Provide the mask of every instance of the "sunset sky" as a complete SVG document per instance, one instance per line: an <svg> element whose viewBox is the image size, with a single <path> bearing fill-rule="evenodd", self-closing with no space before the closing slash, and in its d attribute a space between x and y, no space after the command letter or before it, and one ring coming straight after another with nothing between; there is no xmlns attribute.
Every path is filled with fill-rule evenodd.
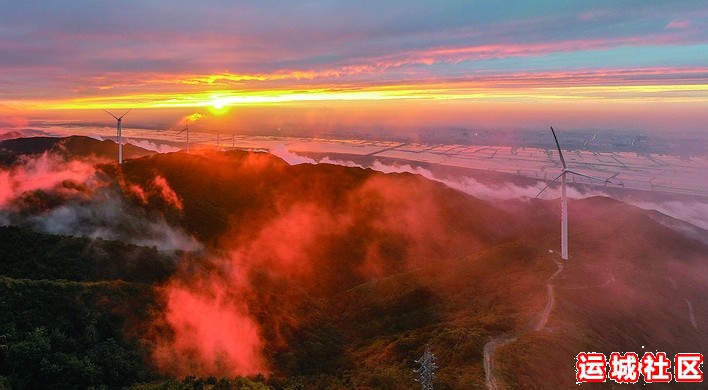
<svg viewBox="0 0 708 390"><path fill-rule="evenodd" d="M90 123L107 120L101 109L122 111L133 107L132 122L169 124L194 111L241 127L324 126L331 128L445 126L504 128L531 128L551 124L573 128L623 128L653 131L702 131L708 121L708 2L702 1L418 1L186 1L182 0L126 1L0 1L0 130L29 124L35 119L71 119Z"/></svg>

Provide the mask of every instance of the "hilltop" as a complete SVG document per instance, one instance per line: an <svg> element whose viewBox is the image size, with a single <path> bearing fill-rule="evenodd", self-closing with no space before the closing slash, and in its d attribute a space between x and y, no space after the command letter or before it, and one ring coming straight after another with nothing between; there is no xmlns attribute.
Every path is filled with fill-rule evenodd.
<svg viewBox="0 0 708 390"><path fill-rule="evenodd" d="M0 141L0 166L7 166L16 163L18 156L29 156L40 155L44 153L50 153L61 156L67 159L86 158L90 157L100 159L111 160L115 159L118 153L118 147L115 142L108 140L97 140L89 137L79 136L71 136L67 137L39 137L7 139ZM156 153L130 144L123 144L123 153L125 160L154 154Z"/></svg>

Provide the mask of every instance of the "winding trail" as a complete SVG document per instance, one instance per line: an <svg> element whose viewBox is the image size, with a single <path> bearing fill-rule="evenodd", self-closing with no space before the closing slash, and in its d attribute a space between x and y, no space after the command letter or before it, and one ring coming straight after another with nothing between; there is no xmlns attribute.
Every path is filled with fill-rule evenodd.
<svg viewBox="0 0 708 390"><path fill-rule="evenodd" d="M547 281L547 295L546 306L545 306L540 319L534 330L539 331L545 328L547 322L551 312L553 308L555 297L555 287L552 281L563 271L564 267L563 263L557 260L554 260L557 266L557 270Z"/></svg>
<svg viewBox="0 0 708 390"><path fill-rule="evenodd" d="M689 317L689 319L694 329L699 330L696 320L691 302L686 298L684 298L685 301L688 307Z"/></svg>
<svg viewBox="0 0 708 390"><path fill-rule="evenodd" d="M492 390L498 389L498 380L494 368L494 363L493 358L497 349L506 345L514 342L520 337L532 331L542 331L546 326L549 318L554 306L555 298L555 285L551 282L563 271L564 267L563 262L553 259L557 266L556 272L547 279L546 288L546 303L538 322L534 328L520 332L509 332L492 339L484 345L483 352L484 362L485 380L487 389ZM608 278L602 284L594 286L566 287L566 289L574 289L603 288L616 281L614 274L610 271ZM688 309L688 315L690 322L694 329L699 330L692 304L687 298L684 298ZM672 278L668 278L674 290L678 290L678 286Z"/></svg>
<svg viewBox="0 0 708 390"><path fill-rule="evenodd" d="M699 329L695 316L692 304L688 299L689 298L683 298L687 305L689 320L694 329L699 330ZM674 290L678 290L678 288L677 284L674 279L673 279L669 277L668 279L672 285L672 286Z"/></svg>
<svg viewBox="0 0 708 390"><path fill-rule="evenodd" d="M493 358L497 349L503 346L511 343L517 340L519 336L530 332L532 330L519 333L512 332L503 334L497 337L492 339L484 345L483 352L484 360L485 380L487 389L494 390L498 389L498 382L494 369ZM547 279L546 290L546 304L542 312L539 321L533 329L533 331L540 331L545 327L553 308L555 299L555 288L552 282L563 270L564 266L562 261L554 260L557 266L556 272Z"/></svg>
<svg viewBox="0 0 708 390"><path fill-rule="evenodd" d="M517 337L512 334L504 334L491 340L484 345L484 364L486 387L493 390L498 388L496 378L494 374L493 363L492 359L495 351L500 347L513 342L517 340Z"/></svg>
<svg viewBox="0 0 708 390"><path fill-rule="evenodd" d="M494 363L492 360L495 351L499 348L516 341L517 337L512 334L505 334L492 339L484 345L484 378L487 384L487 389L497 389L497 380L494 374Z"/></svg>

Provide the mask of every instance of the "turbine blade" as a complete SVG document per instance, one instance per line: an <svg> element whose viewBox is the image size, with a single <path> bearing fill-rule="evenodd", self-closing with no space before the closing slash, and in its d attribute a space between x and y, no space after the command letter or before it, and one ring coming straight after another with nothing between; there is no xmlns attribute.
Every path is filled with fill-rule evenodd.
<svg viewBox="0 0 708 390"><path fill-rule="evenodd" d="M565 171L563 171L563 172L545 186L536 196L537 199L547 188L548 188L555 182L560 178L567 172Z"/></svg>
<svg viewBox="0 0 708 390"><path fill-rule="evenodd" d="M133 108L131 108L118 118L116 119L120 119L122 118L129 113L132 109Z"/></svg>
<svg viewBox="0 0 708 390"><path fill-rule="evenodd" d="M182 133L183 133L183 132L188 130L188 128L185 128L181 130L176 134L178 135Z"/></svg>
<svg viewBox="0 0 708 390"><path fill-rule="evenodd" d="M104 109L103 111L107 113L113 117L117 120L120 118L117 117L112 113Z"/></svg>
<svg viewBox="0 0 708 390"><path fill-rule="evenodd" d="M565 170L565 172L588 178L599 181L608 182L610 182L610 179L604 179L588 175L584 174L571 170Z"/></svg>
<svg viewBox="0 0 708 390"><path fill-rule="evenodd" d="M566 163L563 156L558 140L553 128L551 126L551 129L557 148L559 152L560 159L562 163L564 169L567 168Z"/></svg>

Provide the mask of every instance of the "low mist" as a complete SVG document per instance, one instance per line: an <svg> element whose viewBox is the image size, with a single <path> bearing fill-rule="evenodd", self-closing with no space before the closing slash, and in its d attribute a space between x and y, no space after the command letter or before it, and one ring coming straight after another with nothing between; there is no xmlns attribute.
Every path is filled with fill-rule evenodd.
<svg viewBox="0 0 708 390"><path fill-rule="evenodd" d="M156 247L162 250L197 250L201 245L180 229L169 225L163 218L148 215L139 207L134 207L124 194L133 194L138 198L146 199L146 196L157 196L179 211L181 207L180 200L164 179L157 176L150 188L144 189L134 185L124 189L89 161L67 160L48 152L36 157L24 157L20 164L0 170L0 223L25 226L47 233L117 240L144 246Z"/></svg>

